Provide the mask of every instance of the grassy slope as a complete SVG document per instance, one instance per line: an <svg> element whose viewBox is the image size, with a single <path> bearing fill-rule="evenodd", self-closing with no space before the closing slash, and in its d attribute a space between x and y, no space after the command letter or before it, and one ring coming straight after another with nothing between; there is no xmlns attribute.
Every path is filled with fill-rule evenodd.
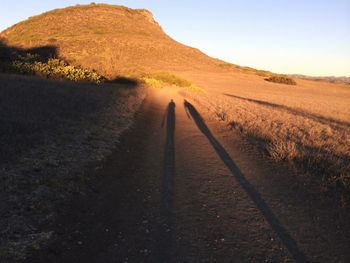
<svg viewBox="0 0 350 263"><path fill-rule="evenodd" d="M266 82L264 78L274 76L271 72L242 67L211 58L197 50L183 45L168 37L154 20L150 11L130 9L125 7L100 4L95 5L78 6L55 10L28 19L2 32L0 36L8 45L29 48L50 45L57 47L59 56L68 61L86 68L95 69L101 74L112 78L119 74L147 73L151 71L171 71L192 80L201 87L209 87L210 92L225 92L237 97L222 97L224 102L212 101L207 103L227 106L220 109L214 105L212 110L216 114L229 117L233 121L247 133L267 142L271 155L278 159L298 159L307 160L310 169L322 174L318 168L319 164L334 163L329 174L319 176L329 178L334 182L345 182L349 176L347 170L349 139L347 135L349 115L348 101L349 99L348 86L335 85L311 81L297 80L297 84L292 87ZM152 83L159 83L158 79L151 78Z"/></svg>
<svg viewBox="0 0 350 263"><path fill-rule="evenodd" d="M207 93L187 93L187 95L195 100L215 118L227 124L229 128L234 128L240 131L250 139L254 140L267 151L273 159L289 161L305 171L323 186L323 190L342 188L350 194L350 103L350 90L347 84L334 84L303 80L298 80L298 84L294 86L267 82L257 76L239 75L233 76L226 74L210 73L204 74L184 72L181 74L207 90Z"/></svg>
<svg viewBox="0 0 350 263"><path fill-rule="evenodd" d="M198 50L181 44L167 36L148 10L142 9L131 9L127 7L103 4L91 4L89 5L79 5L51 11L32 17L13 26L0 33L0 40L5 41L8 45L26 48L38 47L47 45L56 47L60 58L72 64L95 70L102 75L112 79L119 75L142 73L147 73L155 71L180 71L187 70L229 72L235 74L257 75L263 77L276 76L271 72L247 67L243 67L209 57ZM339 79L339 81L349 81Z"/></svg>
<svg viewBox="0 0 350 263"><path fill-rule="evenodd" d="M90 178L87 173L87 166L98 162L110 154L123 131L131 125L134 113L140 105L145 95L143 87L115 84L104 84L98 85L83 83L78 84L66 81L43 80L36 77L0 74L0 139L1 143L0 152L0 169L1 173L0 182L1 189L0 198L0 262L13 262L9 259L22 259L26 254L27 249L37 248L48 240L52 234L43 230L42 226L52 223L55 219L56 205L69 200L73 196L87 191L86 183Z"/></svg>
<svg viewBox="0 0 350 263"><path fill-rule="evenodd" d="M191 80L209 92L189 94L209 110L212 116L242 130L244 134L263 141L274 158L299 162L322 179L325 174L329 184L349 184L349 127L350 111L349 104L350 92L348 87L300 80L294 87L266 82L263 78L273 73L234 65L210 58L199 51L176 42L166 35L148 11L108 5L88 5L55 10L26 20L2 32L0 36L8 45L29 48L50 45L57 47L59 56L75 65L97 70L100 74L113 78L120 74L132 74L153 71L172 71ZM0 129L2 136L1 158L11 163L11 159L17 162L17 166L1 167L6 173L2 178L2 184L12 191L12 195L3 195L22 202L22 207L12 206L4 196L0 198L3 211L7 211L0 225L7 237L14 237L14 233L22 233L24 237L16 246L13 240L2 240L1 246L11 244L21 253L22 249L47 237L45 233L36 232L22 224L15 224L24 220L25 210L38 200L49 200L35 210L39 219L51 212L50 199L60 197L64 188L71 192L80 191L74 181L82 176L77 172L82 165L77 161L103 158L103 153L110 150L110 141L116 141L115 135L128 125L130 113L123 115L129 108L126 104L128 98L139 102L139 95L128 97L131 91L114 91L110 88L92 87L27 78L0 75L2 86L0 92ZM22 218L15 218L9 224L10 207L22 210L15 213ZM152 75L145 76L164 82L164 75ZM9 188L29 184L27 191ZM0 257L10 247L0 248ZM171 75L166 75L166 81L174 81ZM237 97L224 96L223 92ZM73 153L71 145L77 145ZM21 192L22 196L10 196ZM54 177L46 175L61 173ZM34 174L34 179L27 174Z"/></svg>
<svg viewBox="0 0 350 263"><path fill-rule="evenodd" d="M15 25L1 33L0 37L5 40L8 45L19 46L26 48L49 45L57 46L60 57L71 63L87 68L97 70L100 74L113 78L118 74L127 72L128 73L137 71L146 72L154 70L193 69L212 69L217 67L218 61L211 58L197 50L183 45L168 37L154 20L151 13L146 10L129 9L125 7L100 4L96 5L76 6L51 11L28 19Z"/></svg>

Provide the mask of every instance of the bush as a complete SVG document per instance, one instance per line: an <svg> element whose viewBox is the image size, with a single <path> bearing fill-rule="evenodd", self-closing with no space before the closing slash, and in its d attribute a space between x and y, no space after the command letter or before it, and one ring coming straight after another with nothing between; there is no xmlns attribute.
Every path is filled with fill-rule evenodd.
<svg viewBox="0 0 350 263"><path fill-rule="evenodd" d="M46 61L40 61L40 55L27 53L25 56L18 55L16 59L7 63L1 63L1 71L42 76L48 78L63 79L67 79L73 81L88 81L98 83L105 81L105 78L97 73L89 70L67 64L65 61L51 58Z"/></svg>
<svg viewBox="0 0 350 263"><path fill-rule="evenodd" d="M297 83L291 78L284 76L272 76L268 78L265 78L265 80L271 82L284 84L291 85L296 85Z"/></svg>
<svg viewBox="0 0 350 263"><path fill-rule="evenodd" d="M172 86L183 87L181 88L186 88L193 91L200 91L201 89L188 80L177 76L173 74L165 72L158 72L160 73L148 74L142 74L141 78L147 85L152 87L155 88L161 88L168 85Z"/></svg>
<svg viewBox="0 0 350 263"><path fill-rule="evenodd" d="M159 72L161 73L156 73L150 76L153 78L157 80L167 84L176 86L181 87L187 87L192 85L192 83L191 82L187 80L170 73L164 72Z"/></svg>

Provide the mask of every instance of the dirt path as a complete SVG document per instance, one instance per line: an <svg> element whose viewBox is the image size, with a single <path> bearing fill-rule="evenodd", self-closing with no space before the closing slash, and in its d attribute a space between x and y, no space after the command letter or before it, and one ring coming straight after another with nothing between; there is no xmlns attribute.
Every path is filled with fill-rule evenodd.
<svg viewBox="0 0 350 263"><path fill-rule="evenodd" d="M330 202L307 192L286 167L276 165L267 161L237 135L225 132L205 118L191 102L187 102L175 91L155 91L150 94L137 118L135 126L123 139L117 151L98 172L100 178L94 187L96 194L75 200L69 207L62 208L62 215L56 228L56 239L46 250L35 253L29 262L350 262L348 214L333 207Z"/></svg>

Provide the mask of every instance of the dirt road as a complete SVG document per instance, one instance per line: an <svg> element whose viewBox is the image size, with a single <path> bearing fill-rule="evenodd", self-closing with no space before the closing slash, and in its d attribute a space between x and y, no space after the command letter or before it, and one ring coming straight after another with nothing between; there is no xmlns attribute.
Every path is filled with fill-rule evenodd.
<svg viewBox="0 0 350 263"><path fill-rule="evenodd" d="M238 135L224 130L206 118L194 104L186 100L176 91L160 90L150 92L132 130L124 136L118 149L98 172L98 179L93 187L95 194L77 199L68 207L62 208L61 217L55 228L56 238L47 249L34 253L29 262L350 262L350 239L348 223L348 213L333 206L330 200L321 198L303 187L294 173L287 166L277 165L267 160Z"/></svg>

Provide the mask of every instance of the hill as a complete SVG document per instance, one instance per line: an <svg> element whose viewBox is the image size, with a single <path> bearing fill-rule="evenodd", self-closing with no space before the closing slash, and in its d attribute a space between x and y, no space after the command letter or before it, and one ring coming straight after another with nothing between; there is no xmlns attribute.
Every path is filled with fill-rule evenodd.
<svg viewBox="0 0 350 263"><path fill-rule="evenodd" d="M92 69L105 76L113 78L120 74L146 72L153 71L198 69L202 70L219 68L220 61L213 59L196 49L180 44L168 36L154 19L152 13L143 9L131 9L126 7L102 4L92 4L88 5L81 5L50 11L30 18L11 27L0 33L0 38L6 45L17 48L30 49L49 46L56 48L58 57L74 65L78 65L88 69Z"/></svg>
<svg viewBox="0 0 350 263"><path fill-rule="evenodd" d="M320 76L316 77L303 75L299 74L293 74L289 77L302 79L316 81L320 81L332 83L349 84L350 84L350 77L342 76L343 77L327 76Z"/></svg>

